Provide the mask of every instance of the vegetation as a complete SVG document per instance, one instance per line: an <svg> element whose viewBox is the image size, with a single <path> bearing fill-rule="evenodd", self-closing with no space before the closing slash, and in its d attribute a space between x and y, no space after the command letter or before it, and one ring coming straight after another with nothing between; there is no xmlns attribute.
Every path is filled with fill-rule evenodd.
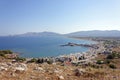
<svg viewBox="0 0 120 80"><path fill-rule="evenodd" d="M99 68L103 68L103 66L92 64L91 67L94 68L98 69Z"/></svg>
<svg viewBox="0 0 120 80"><path fill-rule="evenodd" d="M106 64L110 64L110 59L109 61L108 59L103 62Z"/></svg>
<svg viewBox="0 0 120 80"><path fill-rule="evenodd" d="M26 61L26 58L21 57L17 57L16 60L16 61L21 62Z"/></svg>
<svg viewBox="0 0 120 80"><path fill-rule="evenodd" d="M114 51L110 54L106 56L108 57L105 58L109 59L120 58L120 53L118 53Z"/></svg>
<svg viewBox="0 0 120 80"><path fill-rule="evenodd" d="M6 57L5 56L6 54L10 54L14 53L10 50L0 50L0 56Z"/></svg>
<svg viewBox="0 0 120 80"><path fill-rule="evenodd" d="M39 59L35 62L39 63L43 63L44 61L43 57L42 59Z"/></svg>
<svg viewBox="0 0 120 80"><path fill-rule="evenodd" d="M96 64L103 64L105 62L102 60L97 60Z"/></svg>
<svg viewBox="0 0 120 80"><path fill-rule="evenodd" d="M0 52L3 52L5 54L10 54L14 53L10 50L0 50Z"/></svg>
<svg viewBox="0 0 120 80"><path fill-rule="evenodd" d="M5 54L4 53L0 53L0 56L5 57Z"/></svg>
<svg viewBox="0 0 120 80"><path fill-rule="evenodd" d="M53 62L53 60L48 60L47 62L48 64L52 64Z"/></svg>
<svg viewBox="0 0 120 80"><path fill-rule="evenodd" d="M107 57L107 59L114 59L114 56L111 54L110 53Z"/></svg>
<svg viewBox="0 0 120 80"><path fill-rule="evenodd" d="M31 60L26 63L30 63L37 62L37 59L36 58L32 58Z"/></svg>
<svg viewBox="0 0 120 80"><path fill-rule="evenodd" d="M109 67L113 69L116 69L116 66L114 64L110 64Z"/></svg>

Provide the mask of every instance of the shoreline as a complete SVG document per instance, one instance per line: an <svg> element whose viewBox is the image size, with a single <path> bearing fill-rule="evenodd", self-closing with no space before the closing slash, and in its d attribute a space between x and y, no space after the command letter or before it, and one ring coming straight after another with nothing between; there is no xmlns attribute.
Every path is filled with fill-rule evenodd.
<svg viewBox="0 0 120 80"><path fill-rule="evenodd" d="M88 50L84 52L79 52L66 54L55 56L53 57L55 58L61 56L63 56L68 55L66 56L72 55L70 54L76 55L76 53L79 53L81 56L81 54L85 54L86 52L86 55L89 51L89 53L93 53L91 51L91 48L93 52L94 51L96 50L92 48L84 47L87 48L88 48ZM81 40L88 40L94 42L96 42L92 44L98 45L99 43L100 42L89 39L84 39L71 37L71 38ZM34 57L37 59L42 58L49 58L54 56L48 56L46 57L36 57L38 58ZM23 58L30 59L35 58L33 57L25 57ZM70 38L70 37L69 36L69 38ZM91 45L91 44L90 43L90 45ZM95 53L96 52L94 52L94 53Z"/></svg>
<svg viewBox="0 0 120 80"><path fill-rule="evenodd" d="M113 52L107 53L106 55L103 51L105 50L103 49L107 49L103 43L107 41L100 41L100 43L98 39L98 44L95 44L99 46L99 48L97 49L91 48L84 52L80 53L75 53L66 55L62 55L55 58L56 57L50 57L36 58L38 59L33 58L29 58L26 60L19 58L18 61L14 61L16 62L12 61L17 59L9 59L1 57L0 60L1 61L0 66L1 75L0 78L6 80L10 79L11 80L16 80L14 79L21 80L58 80L75 80L73 79L80 80L78 79L85 80L89 80L93 79L100 80L112 80L116 78L116 80L118 80L120 79L119 75L120 77L120 55L115 55L117 56L111 59L108 59L107 55L108 56L113 54ZM110 49L109 46L112 45L112 46L115 44L110 43L107 48ZM117 44L116 42L115 46ZM115 47L111 47L113 48ZM114 54L116 54L115 52ZM22 60L24 61L21 61ZM8 75L5 75L6 74Z"/></svg>
<svg viewBox="0 0 120 80"><path fill-rule="evenodd" d="M22 57L19 55L18 57L24 58L28 61L34 58L37 59L46 59L50 60L53 59L51 60L56 61L56 59L62 60L61 59L63 60L61 61L69 61L70 58L71 61L69 62L75 62L73 63L78 62L80 62L82 59L84 62L91 61L91 59L95 58L97 55L96 53L98 53L96 48L91 48L93 47L88 48L87 46L88 50L84 52L78 52L74 53L64 54L56 56L52 57L54 56L42 57L36 57L38 58L32 57ZM96 43L92 43L97 46L100 44L100 43L96 41L94 42ZM84 39L78 38L76 39L82 40L91 40L89 39ZM18 55L18 53L14 53L17 55ZM73 38L75 39L77 38ZM90 45L92 45L91 43ZM99 49L98 51L100 51ZM99 46L99 48L100 48L100 47ZM14 56L14 55L13 54L13 56ZM94 56L94 57L93 58L93 56ZM89 59L89 60L88 61L88 59Z"/></svg>
<svg viewBox="0 0 120 80"><path fill-rule="evenodd" d="M62 54L64 55L65 54L69 55L70 53L68 52L68 53L61 53L58 55L55 56L53 55L53 56L49 55L49 56L44 56L44 55L41 55L41 56L36 56L36 57L29 57L29 56L25 56L23 54L25 54L25 53L22 53L22 56L20 52L17 52L21 57L25 57L25 58L39 58L39 57L44 58L44 57L55 57L58 56ZM77 38L73 38L73 39L77 39L77 40L85 40L85 41L87 40L87 41L92 41L92 43L90 42L90 43L88 43L90 46L91 44L97 44L97 42L88 39L77 39ZM76 51L78 53L80 52L80 53L85 51L85 52L89 50L89 47L82 46L84 48L84 47L87 48L87 50L80 51L80 50L79 51ZM16 52L16 51L15 51ZM49 52L48 52L49 53ZM54 52L53 52L54 53ZM20 53L20 54L19 53Z"/></svg>
<svg viewBox="0 0 120 80"><path fill-rule="evenodd" d="M85 63L92 62L94 62L90 60L93 59L95 59L97 56L98 51L97 53L97 49L93 48L88 48L88 50L84 52L71 53L67 54L60 55L52 57L51 56L47 57L39 57L34 59L54 59L55 63L56 61L55 60L57 59L67 61L69 61L70 58L72 60L70 62L74 63L78 63L83 61ZM93 44L98 45L100 44L100 43L96 41L94 42L97 42ZM33 59L29 57L30 58L25 58L28 60ZM84 59L78 60L82 57L84 57ZM89 40L87 39L81 39L84 40ZM98 50L99 51L100 51L102 50Z"/></svg>
<svg viewBox="0 0 120 80"><path fill-rule="evenodd" d="M105 51L103 44L103 42L96 40L93 39L95 38L86 38L82 39L83 40L90 40L95 42L95 46L96 45L100 48L97 49L93 48L89 48L88 50L84 52L81 52L70 54L65 55L67 54L63 55L61 55L61 57L65 57L66 58L67 56L68 59L72 57L79 57L77 59L77 60L72 59L74 60L70 62L75 63L84 63L82 64L89 63L94 63L94 59L98 56L98 53L103 53L104 49ZM79 61L79 58L84 56L84 55L88 55L90 56L85 56L85 58L87 59L80 59ZM76 38L79 39L81 40L81 39L82 38ZM78 56L76 56L76 55L77 55Z"/></svg>

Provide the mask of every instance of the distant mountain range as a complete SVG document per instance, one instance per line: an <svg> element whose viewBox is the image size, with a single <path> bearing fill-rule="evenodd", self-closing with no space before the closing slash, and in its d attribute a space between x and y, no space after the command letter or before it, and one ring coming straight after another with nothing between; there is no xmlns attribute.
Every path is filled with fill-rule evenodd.
<svg viewBox="0 0 120 80"><path fill-rule="evenodd" d="M75 32L67 34L65 34L66 36L75 37L120 37L120 31L116 30L108 30L102 31L98 30L94 30L92 31L83 31Z"/></svg>
<svg viewBox="0 0 120 80"><path fill-rule="evenodd" d="M103 31L97 30L94 30L90 31L83 31L75 32L67 34L60 34L52 32L29 32L24 34L14 35L16 37L36 37L49 36L62 36L75 37L120 37L120 31L116 30L107 30Z"/></svg>
<svg viewBox="0 0 120 80"><path fill-rule="evenodd" d="M36 37L49 36L60 36L62 35L57 33L51 32L29 32L27 33L16 35L13 36L24 37Z"/></svg>

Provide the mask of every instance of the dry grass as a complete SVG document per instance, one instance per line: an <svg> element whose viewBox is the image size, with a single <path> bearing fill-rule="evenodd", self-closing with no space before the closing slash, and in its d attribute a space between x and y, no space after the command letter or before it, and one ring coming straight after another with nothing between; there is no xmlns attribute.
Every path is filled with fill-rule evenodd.
<svg viewBox="0 0 120 80"><path fill-rule="evenodd" d="M22 72L16 72L11 69L10 69L6 71L0 71L0 80L120 80L120 59L114 59L110 61L112 62L111 63L116 65L117 67L117 69L111 69L105 64L100 64L104 67L102 68L98 68L98 69L88 66L89 67L75 66L70 65L68 66L61 66L61 63L55 64L57 65L51 64L50 65L45 63L43 64L39 64L31 63L27 64L28 69L26 70L28 71ZM85 71L86 72L78 76L76 76L74 70L76 69L84 69ZM1 63L10 62L12 61L8 59L5 59L1 57L0 60ZM100 55L95 59L98 60L104 60L106 56L104 55ZM36 67L40 67L43 68L44 71L39 70L35 70ZM60 79L60 76L63 76L64 79ZM59 72L55 72L56 69Z"/></svg>
<svg viewBox="0 0 120 80"><path fill-rule="evenodd" d="M0 80L63 80L59 78L59 76L63 76L64 78L64 80L120 80L120 71L119 69L115 69L115 70L109 68L105 69L106 68L95 69L90 67L84 68L82 68L86 70L86 71L83 75L77 76L74 75L74 71L72 70L75 70L77 67L77 69L81 69L81 67L79 66L75 67L77 66L63 66L57 65L41 64L36 64L32 63L27 65L28 66L28 70L25 72L20 72L16 73L10 70L6 71L4 71L0 72ZM44 72L35 70L34 69L37 65L37 67L39 66L43 68L43 69L47 71ZM61 71L62 72L56 73L54 71L55 69L57 69Z"/></svg>

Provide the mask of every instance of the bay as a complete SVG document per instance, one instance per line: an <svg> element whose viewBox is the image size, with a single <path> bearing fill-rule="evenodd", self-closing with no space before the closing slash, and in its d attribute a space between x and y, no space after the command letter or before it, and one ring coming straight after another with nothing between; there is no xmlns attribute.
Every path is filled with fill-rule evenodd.
<svg viewBox="0 0 120 80"><path fill-rule="evenodd" d="M14 37L8 36L10 37L0 37L0 49L3 50L7 49L11 50L15 52L17 52L21 55L19 56L26 57L41 57L56 56L66 54L81 52L84 52L88 50L88 48L77 46L72 47L70 46L61 47L60 45L67 44L69 42L83 44L90 44L95 42L92 41L84 40L69 38L61 36L50 36L34 37L16 37L12 36Z"/></svg>

